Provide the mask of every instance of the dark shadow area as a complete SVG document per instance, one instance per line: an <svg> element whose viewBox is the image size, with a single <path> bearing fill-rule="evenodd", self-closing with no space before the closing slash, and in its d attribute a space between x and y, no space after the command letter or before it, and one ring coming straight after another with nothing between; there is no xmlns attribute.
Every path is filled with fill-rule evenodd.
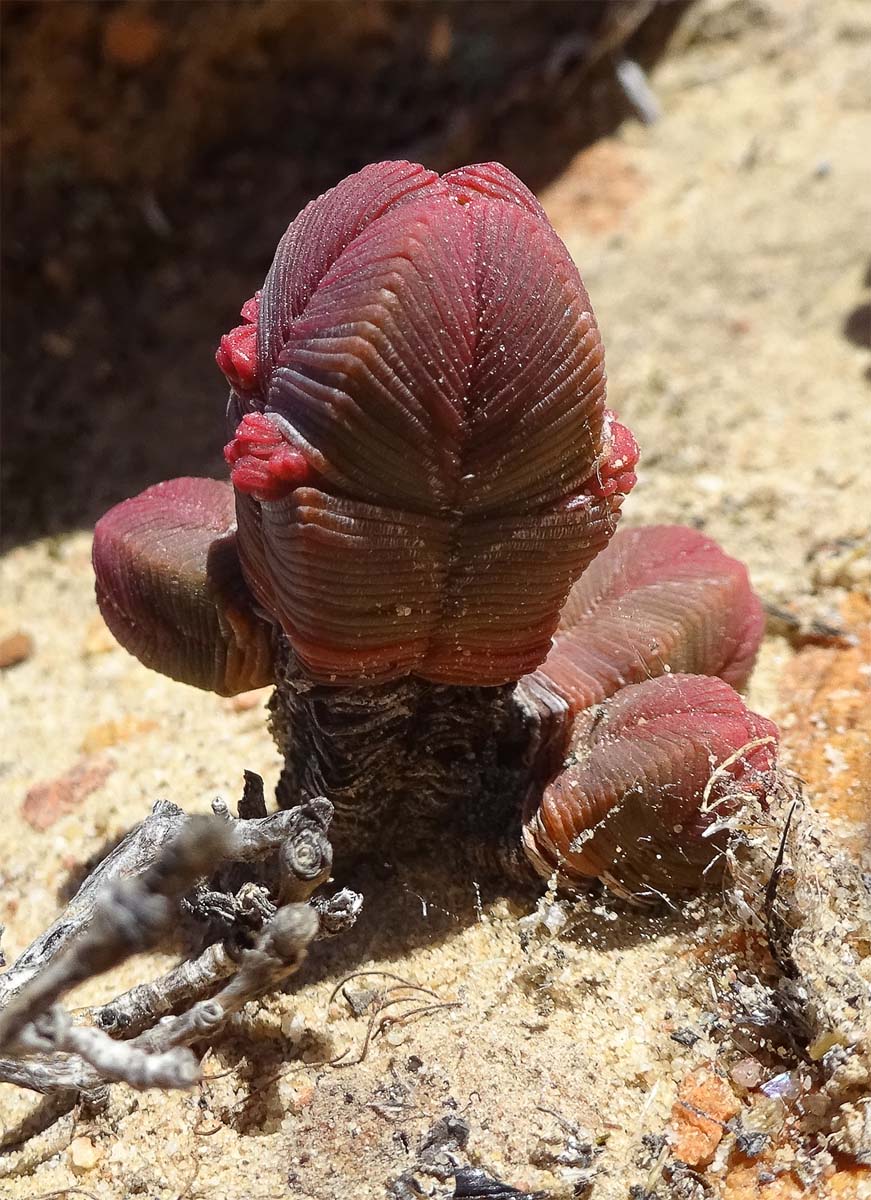
<svg viewBox="0 0 871 1200"><path fill-rule="evenodd" d="M326 896L348 887L364 896L363 907L352 930L312 945L302 972L288 983L287 990L294 991L301 982L326 981L337 984L366 965L401 961L417 948L439 946L482 919L485 909L503 899L518 919L533 912L545 886L543 882L522 883L481 873L468 856L458 829L446 830L445 843L436 861L430 854L393 855L390 851L337 868L331 881L320 890ZM679 900L649 907L633 905L612 895L601 883L591 881L588 891L578 896L576 909L561 936L604 952L619 954L640 943L651 943L664 936L690 941L698 921L698 907L688 908ZM66 869L57 886L58 903L65 906L72 900L82 883L124 838L107 839L83 861ZM184 921L178 925L178 954L189 952L202 926ZM336 1048L324 1042L324 1059L332 1058ZM720 885L711 875L711 893Z"/></svg>
<svg viewBox="0 0 871 1200"><path fill-rule="evenodd" d="M441 171L468 161L499 158L535 189L552 180L584 145L614 130L631 108L615 81L614 58L624 52L648 68L663 51L685 4L677 0L649 7L626 0L567 3L551 0L451 3L248 3L101 4L72 0L68 3L9 3L3 7L4 124L3 243L4 538L7 544L92 524L108 506L161 479L183 474L223 474L224 386L212 359L220 335L235 324L239 307L261 283L280 233L307 200L370 160L409 156Z"/></svg>
<svg viewBox="0 0 871 1200"><path fill-rule="evenodd" d="M844 335L849 342L863 349L871 349L871 302L858 305L845 317L843 329Z"/></svg>
<svg viewBox="0 0 871 1200"><path fill-rule="evenodd" d="M438 944L481 919L481 909L504 898L519 917L533 911L545 885L532 881L526 884L480 875L472 865L461 844L445 847L444 862L434 863L425 856L363 860L338 871L321 892L328 895L346 886L364 895L364 908L351 932L313 946L301 979L310 977L340 979L371 958L376 961L403 957L417 947ZM632 905L613 896L602 884L594 882L579 902L581 909L571 935L573 940L588 941L599 950L622 951L638 943L692 928L696 919L684 913L681 902L659 904L651 907ZM68 905L84 881L127 835L106 839L86 859L67 868L55 889L59 905ZM183 938L199 927L193 924L181 931Z"/></svg>
<svg viewBox="0 0 871 1200"><path fill-rule="evenodd" d="M481 911L498 900L505 900L518 918L533 911L544 888L534 884L526 886L478 876L464 861L460 847L453 855L447 847L448 862L438 865L421 858L398 862L394 868L380 869L373 864L360 866L337 877L332 887L349 886L363 894L365 903L355 926L349 933L313 946L299 979L339 981L367 963L403 960L417 947L439 945L481 919ZM578 901L579 908L571 927L561 935L591 946L598 951L620 953L640 943L651 943L664 936L690 938L699 920L680 903L647 908L634 906L612 896L601 884L592 885L589 893Z"/></svg>

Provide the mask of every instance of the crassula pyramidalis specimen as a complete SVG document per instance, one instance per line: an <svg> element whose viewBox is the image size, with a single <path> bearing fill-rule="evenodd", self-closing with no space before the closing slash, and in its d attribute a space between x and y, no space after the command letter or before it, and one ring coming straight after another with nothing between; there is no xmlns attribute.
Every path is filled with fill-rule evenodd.
<svg viewBox="0 0 871 1200"><path fill-rule="evenodd" d="M277 797L285 807L322 793L336 808L333 831L339 856L402 841L427 849L471 845L479 861L576 883L597 877L636 897L698 886L722 847L711 831L736 807L741 792L764 789L774 762L776 729L746 708L737 693L749 675L762 633L762 612L743 567L694 530L661 526L614 535L621 505L634 483L638 451L632 435L605 407L604 350L581 276L535 198L504 166L483 163L439 176L414 163L370 165L308 205L287 229L261 291L242 307L243 323L222 338L216 359L229 384L227 459L230 483L190 478L159 485L109 511L96 528L94 552L98 600L115 637L147 664L177 679L226 694L273 682L272 727L286 761Z"/></svg>

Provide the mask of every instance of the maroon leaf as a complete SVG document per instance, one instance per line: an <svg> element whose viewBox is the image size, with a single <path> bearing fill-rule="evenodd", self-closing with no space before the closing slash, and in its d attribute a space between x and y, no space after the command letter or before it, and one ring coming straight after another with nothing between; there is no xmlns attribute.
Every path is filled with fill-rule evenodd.
<svg viewBox="0 0 871 1200"><path fill-rule="evenodd" d="M259 331L259 361L262 378L267 381L277 356L286 342L293 321L302 314L314 290L341 253L369 224L407 197L439 190L439 176L417 164L398 161L371 164L341 181L337 186L310 202L290 225L280 242L261 296Z"/></svg>
<svg viewBox="0 0 871 1200"><path fill-rule="evenodd" d="M524 828L524 844L530 860L545 878L556 871L564 883L600 877L618 892L641 897L696 888L722 855L725 833L718 826L739 808L741 793L767 791L776 752L777 729L770 721L747 710L738 694L722 680L696 675L666 675L624 688L609 700L581 715L573 730L566 767L546 789L540 800L532 797Z"/></svg>
<svg viewBox="0 0 871 1200"><path fill-rule="evenodd" d="M497 685L533 668L545 656L568 588L612 535L622 497L634 481L634 443L626 430L605 420L603 351L588 297L570 257L529 190L499 164L479 164L439 177L412 163L382 163L366 168L308 206L285 233L261 294L242 311L248 321L257 313L257 372L252 376L250 326L242 326L223 341L218 359L233 386L230 409L235 435L227 449L240 502L240 558L251 589L281 624L309 675L323 682L362 682L411 672L442 682Z"/></svg>
<svg viewBox="0 0 871 1200"><path fill-rule="evenodd" d="M715 675L740 688L749 677L764 630L764 614L742 563L726 555L714 541L684 526L651 526L619 532L574 587L561 614L559 627L550 653L537 674L539 682L556 693L577 713L615 693L620 687L668 672Z"/></svg>
<svg viewBox="0 0 871 1200"><path fill-rule="evenodd" d="M156 485L112 509L96 526L93 550L98 602L107 624L117 640L143 663L175 679L228 696L273 682L271 626L255 614L241 571L236 550L234 499L231 485L210 479L183 478Z"/></svg>

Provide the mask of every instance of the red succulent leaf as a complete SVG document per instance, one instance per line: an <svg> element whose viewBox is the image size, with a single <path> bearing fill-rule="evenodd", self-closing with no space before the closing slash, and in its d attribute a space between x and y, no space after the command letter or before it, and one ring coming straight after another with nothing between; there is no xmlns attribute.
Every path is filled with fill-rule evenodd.
<svg viewBox="0 0 871 1200"><path fill-rule="evenodd" d="M260 297L254 383L248 369L251 343L232 335L223 360L233 384L233 468L240 501L240 555L251 589L281 623L309 676L320 681L350 683L416 673L434 681L497 684L531 669L546 655L568 588L610 539L637 455L630 434L605 416L603 351L590 303L575 267L529 189L499 164L478 164L440 177L418 165L399 162L369 166L307 206L283 236ZM266 455L244 451L251 438L245 415L265 411L284 442Z"/></svg>
<svg viewBox="0 0 871 1200"><path fill-rule="evenodd" d="M777 729L770 721L746 709L739 695L724 681L700 675L667 675L623 688L611 699L581 715L574 728L567 765L539 798L533 795L524 826L524 844L529 859L545 878L556 872L565 883L600 877L616 892L642 899L698 887L723 854L724 823L749 791L762 795L768 790L776 753Z"/></svg>
<svg viewBox="0 0 871 1200"><path fill-rule="evenodd" d="M526 209L535 216L546 222L547 218L544 209L531 191L512 173L499 163L489 162L461 167L445 174L440 181L460 203L467 203L478 196L488 197L516 204Z"/></svg>
<svg viewBox="0 0 871 1200"><path fill-rule="evenodd" d="M257 323L259 315L261 292L259 289L255 295L247 300L240 310L240 314L246 323Z"/></svg>
<svg viewBox="0 0 871 1200"><path fill-rule="evenodd" d="M763 635L763 612L743 566L696 530L664 525L619 532L570 592L551 651L540 668L520 682L519 691L539 730L534 767L541 782L530 792L524 837L528 857L544 876L557 871L565 882L600 876L616 891L629 894L671 892L699 886L723 847L722 837L710 836L710 827L735 810L739 791L765 787L776 750L776 727L747 709L733 687L746 683ZM726 765L705 794L713 771Z"/></svg>
<svg viewBox="0 0 871 1200"><path fill-rule="evenodd" d="M573 588L564 607L553 645L544 663L532 677L539 697L548 696L556 720L565 728L578 713L616 693L623 686L668 672L714 675L740 689L749 677L763 634L764 616L743 564L725 554L715 542L691 528L680 526L651 526L620 531Z"/></svg>
<svg viewBox="0 0 871 1200"><path fill-rule="evenodd" d="M182 478L157 485L111 509L96 525L93 552L97 597L104 619L117 640L143 663L175 679L228 696L273 682L272 627L255 613L241 571L236 550L234 498L231 485L217 480Z"/></svg>
<svg viewBox="0 0 871 1200"><path fill-rule="evenodd" d="M215 356L217 364L234 390L243 394L255 391L259 383L257 353L257 325L261 294L259 291L242 306L241 315L245 324L236 327L222 338Z"/></svg>
<svg viewBox="0 0 871 1200"><path fill-rule="evenodd" d="M279 243L274 260L260 295L259 330L259 354L260 372L266 390L276 360L287 340L294 321L301 316L317 286L345 249L373 221L410 196L426 194L440 189L439 175L417 164L400 161L372 164L342 180L339 184L308 204L290 225Z"/></svg>

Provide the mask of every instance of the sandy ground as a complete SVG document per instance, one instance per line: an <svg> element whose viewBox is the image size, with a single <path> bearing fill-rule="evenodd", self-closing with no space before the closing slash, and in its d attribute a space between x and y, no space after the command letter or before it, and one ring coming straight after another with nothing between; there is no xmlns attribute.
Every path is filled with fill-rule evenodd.
<svg viewBox="0 0 871 1200"><path fill-rule="evenodd" d="M860 309L868 304L871 213L871 5L858 0L712 3L691 11L653 82L664 116L652 127L632 122L577 157L541 198L581 268L600 321L608 355L611 403L635 431L644 455L627 522L691 522L747 561L762 597L807 622L838 624L852 637L839 644L803 644L772 620L749 700L784 725L787 763L800 768L843 842L871 865L867 462L871 456L871 357ZM596 897L554 933L518 921L535 909L535 896L480 894L473 880L448 880L436 866L401 865L363 877L365 913L348 939L315 949L296 990L248 1010L204 1063L205 1083L187 1095L115 1091L108 1112L75 1130L80 1140L26 1175L0 1182L3 1196L32 1197L77 1188L99 1200L140 1194L154 1200L378 1197L417 1160L421 1136L445 1113L460 1112L472 1126L465 1157L519 1186L569 1198L578 1176L554 1160L567 1138L558 1116L599 1140L594 1200L621 1200L648 1176L638 1157L642 1136L665 1130L681 1082L697 1067L730 1069L736 1052L710 1020L731 977L730 920L712 896L672 913L636 914ZM216 794L235 800L244 766L275 782L278 762L263 722L263 702L221 701L152 675L116 647L102 625L92 597L88 530L13 549L3 564L2 632L21 630L33 637L33 654L2 675L4 824L0 836L0 908L7 961L50 921L87 859L164 797L203 810ZM357 1064L370 1016L327 1001L336 983L354 971L393 972L451 1004L405 1020L423 994L408 990ZM779 1161L774 1184L762 1186L755 1166L732 1164L709 1178L725 1196L799 1197L802 1188ZM81 990L76 1000L91 1003L154 973L156 960L138 960ZM871 1176L853 1171L829 1184L833 1196L871 1196ZM0 1086L0 1121L13 1126L33 1100ZM452 1186L416 1170L426 1195L449 1195ZM701 1035L690 1047L670 1036L687 1027ZM390 986L372 975L348 988ZM62 785L34 798L34 786L55 780Z"/></svg>

